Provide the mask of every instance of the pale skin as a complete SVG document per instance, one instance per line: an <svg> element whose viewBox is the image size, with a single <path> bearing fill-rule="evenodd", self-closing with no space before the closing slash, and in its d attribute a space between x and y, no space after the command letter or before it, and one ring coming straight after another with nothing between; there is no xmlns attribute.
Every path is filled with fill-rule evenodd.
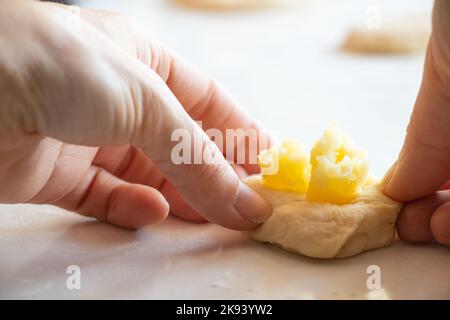
<svg viewBox="0 0 450 320"><path fill-rule="evenodd" d="M140 30L120 14L81 9L80 20L69 24L77 8L29 1L0 1L0 155L0 203L35 203L52 204L123 227L137 228L163 220L170 213L191 221L210 221L232 229L252 229L269 217L271 209L265 201L240 182L239 177L259 171L255 165L230 166L224 159L217 164L187 165L174 165L170 158L171 149L170 134L176 128L185 128L204 143L214 149L202 130L193 121L202 119L204 128L255 128L265 140L268 134L246 115L219 85ZM400 215L397 228L400 238L409 241L436 241L450 245L450 192L445 185L450 176L450 2L436 1L433 32L428 49L423 80L401 155L385 179L385 193L392 198L406 203Z"/></svg>

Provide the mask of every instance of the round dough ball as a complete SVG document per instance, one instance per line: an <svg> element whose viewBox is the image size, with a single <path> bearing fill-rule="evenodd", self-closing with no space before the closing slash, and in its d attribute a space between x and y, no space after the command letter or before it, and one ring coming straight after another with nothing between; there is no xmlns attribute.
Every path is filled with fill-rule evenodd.
<svg viewBox="0 0 450 320"><path fill-rule="evenodd" d="M356 27L350 31L345 40L342 47L345 51L372 54L405 54L423 51L426 49L430 33L430 18L427 16L421 16L419 17L403 17L391 20L381 24L380 29L372 29L365 27Z"/></svg>
<svg viewBox="0 0 450 320"><path fill-rule="evenodd" d="M256 191L272 205L273 209L271 217L262 225L250 232L252 238L261 242L268 242L280 246L289 251L316 258L342 258L352 256L368 250L389 245L395 237L395 224L398 213L401 208L401 204L388 198L375 186L368 187L351 204L341 205L309 202L305 200L304 194L273 190L263 186L261 176L257 175L246 178L244 182Z"/></svg>
<svg viewBox="0 0 450 320"><path fill-rule="evenodd" d="M183 5L202 9L213 10L231 10L250 9L259 8L292 4L296 3L300 0L174 0L175 2Z"/></svg>

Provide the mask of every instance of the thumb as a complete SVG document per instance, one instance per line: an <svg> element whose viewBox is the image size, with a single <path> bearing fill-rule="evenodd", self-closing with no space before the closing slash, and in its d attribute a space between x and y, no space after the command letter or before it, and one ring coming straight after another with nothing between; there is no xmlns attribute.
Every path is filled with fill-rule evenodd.
<svg viewBox="0 0 450 320"><path fill-rule="evenodd" d="M450 176L450 125L450 79L442 76L436 62L441 60L433 50L435 47L432 39L430 43L426 59L424 76L407 132L406 138L398 159L385 178L384 191L388 197L404 202L415 200L431 194L436 191L447 181Z"/></svg>

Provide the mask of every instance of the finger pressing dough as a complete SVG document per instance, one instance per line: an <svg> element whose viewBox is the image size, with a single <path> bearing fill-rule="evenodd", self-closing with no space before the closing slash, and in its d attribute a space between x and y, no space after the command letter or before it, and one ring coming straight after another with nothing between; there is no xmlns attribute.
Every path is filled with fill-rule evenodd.
<svg viewBox="0 0 450 320"><path fill-rule="evenodd" d="M405 54L424 51L427 46L428 40L430 33L430 18L425 15L423 16L413 16L392 18L385 22L381 21L379 28L370 28L363 26L353 28L347 36L343 44L343 49L350 52L354 52L372 54Z"/></svg>
<svg viewBox="0 0 450 320"><path fill-rule="evenodd" d="M298 0L175 0L175 2L184 5L197 8L211 10L230 10L249 9L266 7L292 4L300 2Z"/></svg>
<svg viewBox="0 0 450 320"><path fill-rule="evenodd" d="M395 223L401 204L386 197L379 189L377 185L368 186L350 203L343 205L305 201L305 193L299 193L276 190L263 186L261 175L249 176L244 181L270 203L273 208L272 215L266 222L250 233L252 238L261 242L267 242L278 245L289 251L316 258L340 258L349 257L371 249L387 246L393 241L395 234Z"/></svg>

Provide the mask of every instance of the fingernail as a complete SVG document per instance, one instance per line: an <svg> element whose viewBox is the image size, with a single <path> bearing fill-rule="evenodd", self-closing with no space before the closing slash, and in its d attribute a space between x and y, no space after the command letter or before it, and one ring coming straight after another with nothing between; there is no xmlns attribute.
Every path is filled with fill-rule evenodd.
<svg viewBox="0 0 450 320"><path fill-rule="evenodd" d="M248 186L240 181L238 193L234 206L237 211L241 214L241 216L250 221L259 224L264 222L268 219L270 215L272 210L269 204L257 193Z"/></svg>

